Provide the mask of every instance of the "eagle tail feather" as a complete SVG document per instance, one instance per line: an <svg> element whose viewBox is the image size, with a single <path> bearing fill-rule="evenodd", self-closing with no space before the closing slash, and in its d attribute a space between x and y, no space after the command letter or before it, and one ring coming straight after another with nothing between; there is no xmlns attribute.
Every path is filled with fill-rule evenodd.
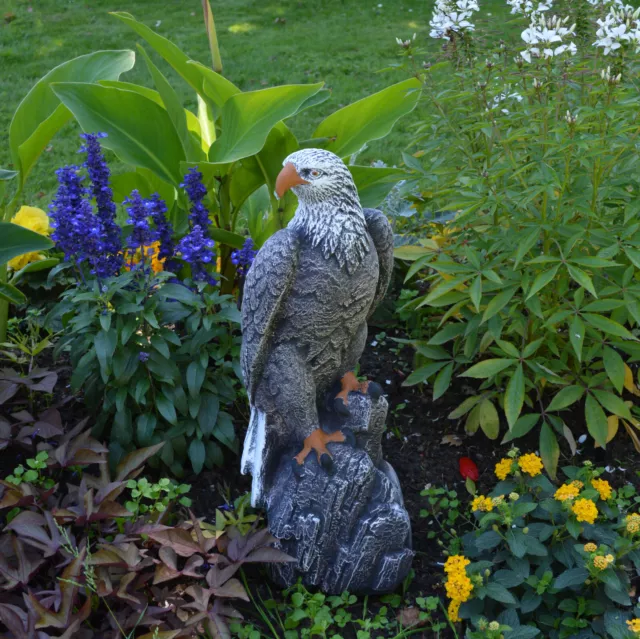
<svg viewBox="0 0 640 639"><path fill-rule="evenodd" d="M251 415L249 425L245 439L241 463L241 470L242 474L251 473L252 477L251 502L252 508L261 505L264 497L264 460L263 458L265 451L267 414L251 405Z"/></svg>

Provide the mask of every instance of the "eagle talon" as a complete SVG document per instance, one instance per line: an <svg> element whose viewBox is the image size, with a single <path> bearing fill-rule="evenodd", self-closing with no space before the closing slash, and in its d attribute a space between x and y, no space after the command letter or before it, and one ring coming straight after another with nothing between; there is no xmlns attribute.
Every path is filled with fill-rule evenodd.
<svg viewBox="0 0 640 639"><path fill-rule="evenodd" d="M379 383L375 382L368 382L367 392L370 397L376 402L383 394L383 388Z"/></svg>
<svg viewBox="0 0 640 639"><path fill-rule="evenodd" d="M330 474L333 472L334 464L333 460L330 454L324 452L320 457L320 464L325 471Z"/></svg>
<svg viewBox="0 0 640 639"><path fill-rule="evenodd" d="M360 382L353 372L347 372L340 380L342 389L336 396L333 403L334 409L338 415L347 417L351 415L348 405L350 392L357 392L369 395L375 402L383 395L383 390L379 383L367 381Z"/></svg>
<svg viewBox="0 0 640 639"><path fill-rule="evenodd" d="M293 459L294 464L298 466L294 471L298 477L302 475L295 472L303 468L304 462L311 451L315 451L319 463L325 470L329 470L333 467L332 456L327 448L327 444L333 442L343 443L348 438L340 431L336 431L332 433L327 433L319 427L310 434L304 441L303 448Z"/></svg>

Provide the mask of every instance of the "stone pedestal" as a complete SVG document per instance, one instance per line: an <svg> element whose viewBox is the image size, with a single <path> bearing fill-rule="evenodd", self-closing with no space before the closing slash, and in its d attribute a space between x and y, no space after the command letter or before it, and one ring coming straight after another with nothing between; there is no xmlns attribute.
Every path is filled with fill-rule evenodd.
<svg viewBox="0 0 640 639"><path fill-rule="evenodd" d="M379 593L394 590L409 573L413 556L409 515L404 507L401 489L395 471L382 457L381 445L388 405L383 397L375 400L366 395L352 393L349 398L350 418L341 418L332 411L323 411L320 416L321 425L328 432L348 426L356 436L356 447L345 444L328 444L334 464L331 474L322 468L313 454L305 462L303 478L295 477L290 461L297 450L286 451L281 457L273 485L267 497L267 512L270 531L279 539L279 548L297 559L297 563L270 564L272 578L281 585L290 586L300 578L305 586L318 587L327 594L338 594L346 590L355 593Z"/></svg>

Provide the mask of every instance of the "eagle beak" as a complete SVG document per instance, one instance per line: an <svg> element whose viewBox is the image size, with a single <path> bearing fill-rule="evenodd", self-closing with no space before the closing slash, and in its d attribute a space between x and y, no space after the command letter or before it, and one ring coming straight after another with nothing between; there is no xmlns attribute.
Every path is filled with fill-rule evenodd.
<svg viewBox="0 0 640 639"><path fill-rule="evenodd" d="M280 200L288 190L293 187L299 185L309 184L310 183L301 178L293 164L289 162L284 167L279 174L276 180L275 189L275 193Z"/></svg>

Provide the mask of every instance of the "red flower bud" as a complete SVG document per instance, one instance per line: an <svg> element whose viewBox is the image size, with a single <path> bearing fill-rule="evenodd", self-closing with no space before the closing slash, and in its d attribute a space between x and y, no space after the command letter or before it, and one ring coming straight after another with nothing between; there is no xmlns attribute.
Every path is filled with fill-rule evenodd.
<svg viewBox="0 0 640 639"><path fill-rule="evenodd" d="M479 478L479 472L477 466L474 461L467 457L462 457L459 461L459 466L460 474L466 479L470 479L476 482Z"/></svg>

